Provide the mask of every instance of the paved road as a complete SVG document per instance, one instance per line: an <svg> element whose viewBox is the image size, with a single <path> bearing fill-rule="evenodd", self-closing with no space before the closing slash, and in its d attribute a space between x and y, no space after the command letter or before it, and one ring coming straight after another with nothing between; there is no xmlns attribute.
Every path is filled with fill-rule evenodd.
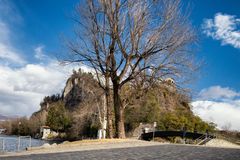
<svg viewBox="0 0 240 160"><path fill-rule="evenodd" d="M83 151L73 152L61 153L41 154L33 155L29 155L17 157L0 157L0 159L7 160L36 160L95 160L99 159L104 160L136 160L140 159L149 160L203 160L240 160L240 149L231 149L199 147L192 146L172 145L158 145L160 146L136 147L132 148L110 149L101 150Z"/></svg>

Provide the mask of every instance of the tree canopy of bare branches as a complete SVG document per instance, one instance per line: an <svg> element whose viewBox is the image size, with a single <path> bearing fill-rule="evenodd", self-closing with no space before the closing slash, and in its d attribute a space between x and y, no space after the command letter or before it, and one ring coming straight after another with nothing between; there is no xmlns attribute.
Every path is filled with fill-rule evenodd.
<svg viewBox="0 0 240 160"><path fill-rule="evenodd" d="M76 22L75 39L68 41L67 46L70 50L72 54L68 62L78 62L86 65L94 69L97 78L100 86L105 90L111 88L113 91L113 100L115 117L116 133L118 138L125 138L124 125L124 109L119 92L124 85L135 79L140 75L152 79L156 79L160 80L166 77L171 77L175 79L183 79L185 74L191 72L194 67L193 54L191 50L196 40L196 35L189 21L189 17L188 12L184 13L182 4L180 0L85 0L76 7L76 13L73 20Z"/></svg>

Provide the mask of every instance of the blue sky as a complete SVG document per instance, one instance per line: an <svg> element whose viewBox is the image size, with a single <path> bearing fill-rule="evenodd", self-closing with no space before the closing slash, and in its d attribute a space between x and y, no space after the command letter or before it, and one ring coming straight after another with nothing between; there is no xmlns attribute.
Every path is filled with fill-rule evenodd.
<svg viewBox="0 0 240 160"><path fill-rule="evenodd" d="M194 25L198 27L199 31L200 43L200 47L199 45L200 50L198 56L204 59L205 63L202 68L201 73L202 71L201 78L196 81L198 82L194 84L194 88L196 88L196 90L200 90L209 86L217 85L226 86L240 91L240 81L237 79L240 79L239 69L240 67L240 47L233 47L233 45L222 45L222 41L211 38L206 36L201 28L203 24L204 19L213 19L216 14L219 13L231 15L235 16L235 18L240 18L240 11L239 9L240 5L240 1L234 0L222 0L214 1L200 0L202 1L197 0L193 0L192 3L193 10L192 11L192 16L191 18ZM240 30L240 25L238 22L238 29L238 33Z"/></svg>
<svg viewBox="0 0 240 160"><path fill-rule="evenodd" d="M13 115L25 115L29 116L32 112L39 109L39 103L44 96L55 93L60 92L64 85L66 79L74 66L59 67L56 57L59 57L62 51L62 43L63 37L71 37L73 29L73 24L70 18L74 7L79 0L0 0L0 105L0 114ZM199 35L199 44L197 48L197 59L204 60L204 64L199 72L198 78L190 84L193 94L193 111L207 121L213 121L221 127L228 126L232 129L236 129L240 130L240 124L235 123L240 121L240 82L240 76L239 72L240 66L240 1L234 0L219 0L215 1L203 0L184 0L184 3L189 1L192 9L192 14L190 18ZM232 118L228 120L222 120L225 115Z"/></svg>

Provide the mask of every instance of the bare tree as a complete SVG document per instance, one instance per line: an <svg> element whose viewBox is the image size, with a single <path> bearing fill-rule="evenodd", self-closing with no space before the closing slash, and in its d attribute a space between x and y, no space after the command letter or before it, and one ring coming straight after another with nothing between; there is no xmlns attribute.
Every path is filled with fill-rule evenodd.
<svg viewBox="0 0 240 160"><path fill-rule="evenodd" d="M192 46L196 39L196 37L191 25L188 20L189 15L183 12L183 8L179 0L86 0L77 6L77 13L74 19L76 23L76 36L73 40L68 42L67 45L72 54L70 62L80 62L94 69L100 86L109 94L111 88L113 92L113 99L115 118L116 132L117 138L125 138L124 119L124 106L121 99L120 92L122 87L135 79L140 75L146 77L150 80L155 79L160 80L166 77L171 77L178 80L183 79L185 73L189 73L193 68L193 55L191 51ZM112 108L108 104L108 109Z"/></svg>
<svg viewBox="0 0 240 160"><path fill-rule="evenodd" d="M107 121L107 116L106 116L107 114L106 109L107 111L106 102L106 96L102 96L101 101L100 99L100 103L102 100L102 104L100 104L104 107L100 107L99 102L95 102L97 103L98 112L98 116L100 124L100 129L98 131L98 138L101 139L105 139L106 137Z"/></svg>
<svg viewBox="0 0 240 160"><path fill-rule="evenodd" d="M222 127L222 129L226 131L230 131L232 126L231 122L226 122Z"/></svg>

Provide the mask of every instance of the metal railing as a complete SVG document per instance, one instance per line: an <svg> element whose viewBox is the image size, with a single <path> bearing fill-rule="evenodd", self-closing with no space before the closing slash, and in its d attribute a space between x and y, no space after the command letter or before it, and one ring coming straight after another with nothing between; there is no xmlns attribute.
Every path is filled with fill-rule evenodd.
<svg viewBox="0 0 240 160"><path fill-rule="evenodd" d="M1 147L0 145L1 149L1 152L4 152L5 150L5 141L2 137L0 140Z"/></svg>
<svg viewBox="0 0 240 160"><path fill-rule="evenodd" d="M32 144L32 140L31 136L18 136L20 137L16 137L15 141L14 139L15 142L10 142L8 141L13 141L13 139L9 138L0 138L0 153L3 153L9 151L7 148L9 147L6 147L10 144L14 144L15 147L16 145L16 149L11 151L12 152L19 151L21 150L22 140L24 139L26 139L24 140L29 139L29 142L27 143L26 142L25 140L25 144L27 144L29 144L25 147L31 148Z"/></svg>
<svg viewBox="0 0 240 160"><path fill-rule="evenodd" d="M204 145L205 144L214 138L213 136L201 135L203 136L201 136L197 139L195 140L195 144L198 145Z"/></svg>
<svg viewBox="0 0 240 160"><path fill-rule="evenodd" d="M21 139L25 138L24 139L30 138L29 139L29 146L27 147L31 148L31 143L32 139L31 136L19 136L18 139L17 147L17 151L20 151L21 141Z"/></svg>
<svg viewBox="0 0 240 160"><path fill-rule="evenodd" d="M199 137L195 140L195 144L199 145L201 142L205 140L206 136L207 135L203 135Z"/></svg>

